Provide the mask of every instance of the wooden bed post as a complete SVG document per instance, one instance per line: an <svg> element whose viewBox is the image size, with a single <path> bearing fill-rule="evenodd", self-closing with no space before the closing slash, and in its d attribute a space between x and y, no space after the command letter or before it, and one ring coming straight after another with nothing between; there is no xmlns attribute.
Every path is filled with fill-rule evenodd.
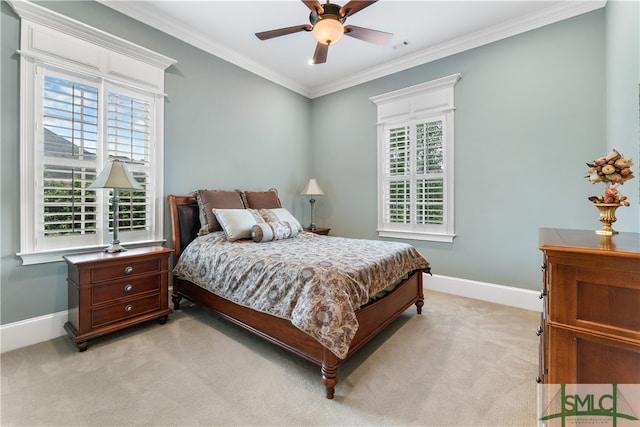
<svg viewBox="0 0 640 427"><path fill-rule="evenodd" d="M415 303L416 308L418 314L422 314L422 308L424 304L423 278L424 274L426 273L431 274L430 269L426 271L421 271L417 278L418 280L418 299Z"/></svg>
<svg viewBox="0 0 640 427"><path fill-rule="evenodd" d="M180 310L180 305L182 298L182 296L178 293L179 291L179 287L178 283L179 279L175 276L173 276L173 278L172 297L171 298L174 306L174 310Z"/></svg>
<svg viewBox="0 0 640 427"><path fill-rule="evenodd" d="M325 348L323 355L323 360L321 368L322 377L322 381L326 388L326 397L333 400L335 387L338 381L338 357L329 350Z"/></svg>

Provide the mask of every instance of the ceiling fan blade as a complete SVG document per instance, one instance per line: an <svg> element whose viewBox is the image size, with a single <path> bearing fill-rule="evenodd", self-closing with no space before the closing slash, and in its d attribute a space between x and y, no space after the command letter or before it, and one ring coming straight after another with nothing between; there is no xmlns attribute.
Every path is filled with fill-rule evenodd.
<svg viewBox="0 0 640 427"><path fill-rule="evenodd" d="M340 15L344 18L350 16L371 5L378 0L368 1L359 1L351 0L340 9Z"/></svg>
<svg viewBox="0 0 640 427"><path fill-rule="evenodd" d="M308 24L303 24L295 26L289 27L272 30L256 33L254 34L261 40L265 40L294 33L302 31L312 31L312 26Z"/></svg>
<svg viewBox="0 0 640 427"><path fill-rule="evenodd" d="M312 11L310 12L315 12L319 14L321 14L325 11L319 1L315 0L311 0L307 1L308 0L302 0L302 2Z"/></svg>
<svg viewBox="0 0 640 427"><path fill-rule="evenodd" d="M367 42L376 44L383 45L389 41L394 34L385 32L351 25L344 26L345 31L344 34L348 36L356 38Z"/></svg>
<svg viewBox="0 0 640 427"><path fill-rule="evenodd" d="M315 64L325 63L326 61L329 45L323 44L318 42L316 48L312 62Z"/></svg>

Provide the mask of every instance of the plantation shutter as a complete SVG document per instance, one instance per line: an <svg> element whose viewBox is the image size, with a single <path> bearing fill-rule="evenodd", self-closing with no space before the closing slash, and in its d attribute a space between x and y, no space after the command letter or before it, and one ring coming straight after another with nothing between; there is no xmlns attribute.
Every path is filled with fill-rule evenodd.
<svg viewBox="0 0 640 427"><path fill-rule="evenodd" d="M441 225L445 222L444 185L443 124L442 118L421 122L412 122L391 126L385 128L385 153L383 202L384 222L395 227L414 230L423 229L430 225Z"/></svg>
<svg viewBox="0 0 640 427"><path fill-rule="evenodd" d="M40 239L58 241L51 244L44 244L46 248L54 247L58 244L76 240L85 240L89 243L96 241L97 225L97 207L95 190L86 189L96 177L99 130L98 116L99 94L98 88L90 82L82 81L71 81L47 74L43 77L42 98L42 165L36 185L39 195L41 214ZM82 238L86 235L91 235L91 238Z"/></svg>
<svg viewBox="0 0 640 427"><path fill-rule="evenodd" d="M110 240L114 225L111 207L112 190L93 190L87 189L110 158L126 162L131 174L145 190L131 192L119 190L118 232L123 240L142 240L151 238L153 199L147 190L152 187L152 169L153 111L155 99L152 95L100 81L59 73L53 69L40 66L38 73L42 77L41 90L36 92L36 97L40 99L42 138L36 141L43 155L35 160L40 164L38 177L36 181L39 215L37 234L37 247L43 250L104 244Z"/></svg>
<svg viewBox="0 0 640 427"><path fill-rule="evenodd" d="M390 223L401 224L408 224L411 220L411 198L410 177L411 167L410 163L411 159L410 140L410 127L406 126L402 126L392 128L387 131L386 156L386 164L385 168L386 174L385 197L385 220Z"/></svg>
<svg viewBox="0 0 640 427"><path fill-rule="evenodd" d="M415 208L416 216L415 220L416 224L444 224L444 178L443 137L443 120L436 120L425 123L416 124L416 194Z"/></svg>
<svg viewBox="0 0 640 427"><path fill-rule="evenodd" d="M123 93L123 90L111 90L108 97L108 123L107 127L108 159L118 159L126 162L133 177L146 189L149 183L150 171L151 119L150 109L153 102L153 97L144 98L140 94L132 95ZM118 224L120 233L150 230L149 222L151 214L151 202L146 191L122 191L118 191L119 199L119 213ZM113 232L113 218L109 217L109 230Z"/></svg>

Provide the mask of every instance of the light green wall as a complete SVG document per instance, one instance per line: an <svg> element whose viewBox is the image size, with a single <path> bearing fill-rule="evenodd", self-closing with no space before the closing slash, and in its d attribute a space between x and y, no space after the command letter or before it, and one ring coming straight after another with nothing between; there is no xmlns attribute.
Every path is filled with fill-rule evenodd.
<svg viewBox="0 0 640 427"><path fill-rule="evenodd" d="M536 231L540 226L597 228L597 214L585 199L595 191L584 179L584 163L607 149L606 105L605 50L605 11L597 11L314 100L307 99L121 15L95 2L44 2L47 7L176 59L178 63L166 72L165 194L185 194L197 187L222 188L279 188L284 205L305 223L308 219L308 203L296 194L311 175L315 177L328 195L317 199L316 224L332 227L335 234L376 239L376 109L368 97L458 72L463 76L456 88L456 239L452 245L410 241L432 262L434 273L538 290L540 278ZM66 267L62 262L22 268L15 254L19 249L19 196L16 191L19 178L18 65L19 20L6 3L2 2L1 28L2 34L1 69L2 76L1 159L0 324L66 310ZM165 236L169 236L169 225L165 222Z"/></svg>
<svg viewBox="0 0 640 427"><path fill-rule="evenodd" d="M640 159L640 116L639 112L640 58L640 1L616 0L608 0L606 10L607 94L607 147L616 149L635 162L634 168L636 179L627 182L620 189L622 194L629 196L631 203L630 208L618 209L618 220L614 228L622 230L640 230Z"/></svg>
<svg viewBox="0 0 640 427"><path fill-rule="evenodd" d="M315 100L312 106L312 172L327 194L318 203L316 224L332 227L336 234L367 238L376 238L376 109L369 97L456 73L463 76L455 88L455 231L457 236L452 244L410 241L431 263L433 272L441 275L539 290L541 257L538 249L537 234L540 227L598 228L597 211L586 198L595 190L584 178L587 161L605 154L605 42L604 9L452 56Z"/></svg>
<svg viewBox="0 0 640 427"><path fill-rule="evenodd" d="M43 2L42 5L177 60L177 64L167 70L165 85L165 165L164 182L165 194L187 194L196 188L236 189L257 189L278 188L283 202L298 218L303 219L304 200L297 195L308 178L308 169L310 100L182 42L141 24L95 2L64 2ZM23 267L16 256L20 243L20 220L18 187L19 177L19 125L18 116L19 94L19 58L16 52L19 46L19 20L7 3L2 1L1 29L2 33L1 71L2 75L2 156L1 160L2 192L2 216L0 310L1 324L67 310L66 264L62 262ZM170 238L169 209L165 209L164 236Z"/></svg>

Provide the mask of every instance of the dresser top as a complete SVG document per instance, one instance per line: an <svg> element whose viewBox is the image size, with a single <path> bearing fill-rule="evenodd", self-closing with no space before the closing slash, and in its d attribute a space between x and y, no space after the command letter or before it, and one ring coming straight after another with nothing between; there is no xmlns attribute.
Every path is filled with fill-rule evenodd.
<svg viewBox="0 0 640 427"><path fill-rule="evenodd" d="M172 249L160 246L150 246L146 247L132 248L122 252L110 253L103 251L67 255L63 257L68 263L77 264L87 263L105 260L115 260L133 257L156 256L160 254L170 254L174 251Z"/></svg>
<svg viewBox="0 0 640 427"><path fill-rule="evenodd" d="M539 242L541 250L545 250L560 249L565 251L569 251L606 254L607 253L623 254L640 259L640 233L621 232L612 236L605 236L596 234L594 230L559 229L547 228L541 228L539 231Z"/></svg>

